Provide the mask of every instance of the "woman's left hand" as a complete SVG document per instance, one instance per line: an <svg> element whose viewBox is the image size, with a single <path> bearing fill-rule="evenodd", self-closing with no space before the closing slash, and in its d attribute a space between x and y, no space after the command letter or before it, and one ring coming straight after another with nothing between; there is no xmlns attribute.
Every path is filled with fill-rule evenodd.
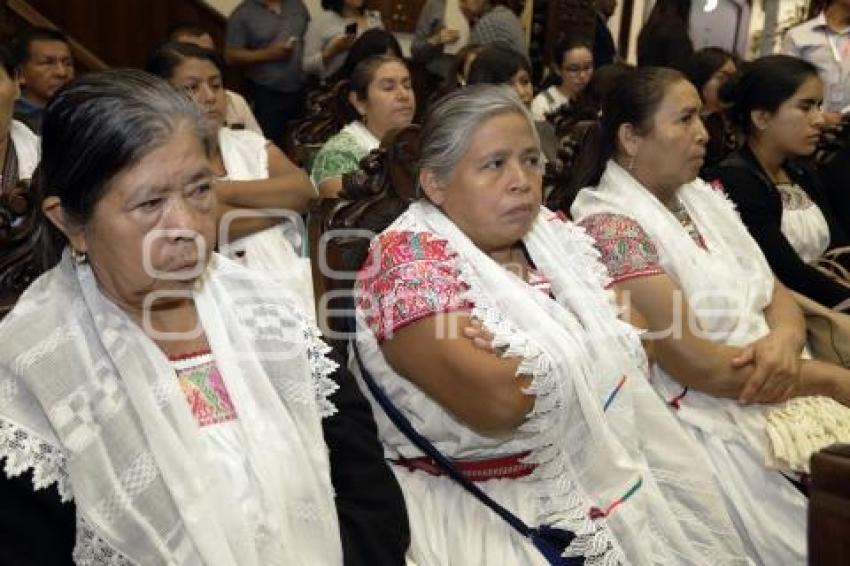
<svg viewBox="0 0 850 566"><path fill-rule="evenodd" d="M751 364L755 366L755 370L740 392L738 400L742 403L774 403L787 400L798 386L800 378L800 355L803 345L796 333L777 328L762 338L745 347L740 354L732 360L732 366L738 368Z"/></svg>

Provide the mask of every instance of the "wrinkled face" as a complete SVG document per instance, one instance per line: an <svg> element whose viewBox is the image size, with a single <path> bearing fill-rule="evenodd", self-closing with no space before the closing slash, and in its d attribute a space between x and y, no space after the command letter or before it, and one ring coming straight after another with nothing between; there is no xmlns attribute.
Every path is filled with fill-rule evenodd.
<svg viewBox="0 0 850 566"><path fill-rule="evenodd" d="M175 39L177 42L193 44L205 49L211 50L215 50L215 45L211 36L207 33L203 33L202 35L196 36L188 34L180 34Z"/></svg>
<svg viewBox="0 0 850 566"><path fill-rule="evenodd" d="M221 73L213 63L204 59L186 58L174 70L170 80L172 84L185 90L201 111L211 128L215 131L224 126L226 117L226 96Z"/></svg>
<svg viewBox="0 0 850 566"><path fill-rule="evenodd" d="M642 135L637 135L632 146L634 154L634 169L650 188L675 189L686 183L693 181L698 175L704 160L708 135L700 118L701 101L695 88L689 81L683 79L669 85L653 119L651 131Z"/></svg>
<svg viewBox="0 0 850 566"><path fill-rule="evenodd" d="M577 47L566 52L561 63L560 72L562 80L562 89L572 101L585 89L591 78L593 73L593 56L590 50L584 47Z"/></svg>
<svg viewBox="0 0 850 566"><path fill-rule="evenodd" d="M350 100L364 120L371 132L382 135L391 129L408 126L412 121L415 111L415 98L411 83L410 75L405 65L394 61L384 63L377 68L369 85L366 100L361 100L353 93Z"/></svg>
<svg viewBox="0 0 850 566"><path fill-rule="evenodd" d="M511 86L526 107L530 107L533 97L533 89L529 73L524 69L520 69L513 77L511 81Z"/></svg>
<svg viewBox="0 0 850 566"><path fill-rule="evenodd" d="M0 65L0 131L4 136L11 122L13 114L14 102L20 93L18 83L15 77L10 77L4 68Z"/></svg>
<svg viewBox="0 0 850 566"><path fill-rule="evenodd" d="M30 43L29 57L21 67L21 86L25 89L27 97L38 103L45 104L61 86L71 81L74 77L74 63L68 44L62 41L46 40L36 40Z"/></svg>
<svg viewBox="0 0 850 566"><path fill-rule="evenodd" d="M733 60L731 58L715 72L703 86L702 91L702 95L704 102L704 111L712 113L719 111L723 108L723 104L719 98L718 93L720 87L724 84L736 73L737 69Z"/></svg>
<svg viewBox="0 0 850 566"><path fill-rule="evenodd" d="M210 167L201 142L189 125L185 124L176 130L165 143L154 149L134 165L122 171L111 180L102 199L96 205L92 217L80 233L70 239L75 248L86 252L101 289L119 305L141 307L151 292L185 292L190 290L206 265L214 245L216 232L215 197L212 189Z"/></svg>
<svg viewBox="0 0 850 566"><path fill-rule="evenodd" d="M483 251L490 252L507 249L526 235L538 213L542 198L542 162L541 153L527 119L518 113L508 113L489 117L473 133L469 147L446 181L441 181L423 171L420 181L429 198Z"/></svg>
<svg viewBox="0 0 850 566"><path fill-rule="evenodd" d="M823 86L819 78L812 76L805 80L793 95L779 106L775 113L767 113L761 118L757 117L758 112L753 113L756 135L767 140L780 150L792 155L803 156L812 154L816 148L824 123L824 117L821 107L823 95Z"/></svg>
<svg viewBox="0 0 850 566"><path fill-rule="evenodd" d="M459 6L461 11L468 20L473 21L477 20L481 15L484 9L485 4L485 0L459 0Z"/></svg>

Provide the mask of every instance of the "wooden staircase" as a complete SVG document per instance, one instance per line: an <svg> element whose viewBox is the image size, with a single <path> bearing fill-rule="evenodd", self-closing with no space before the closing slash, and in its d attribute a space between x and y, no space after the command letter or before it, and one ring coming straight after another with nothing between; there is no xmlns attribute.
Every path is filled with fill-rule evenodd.
<svg viewBox="0 0 850 566"><path fill-rule="evenodd" d="M165 40L171 27L178 23L191 23L207 29L220 49L224 45L226 18L200 0L6 0L0 12L0 31L5 39L27 26L40 26L58 28L69 36L76 61L80 71L98 70L108 67L144 67L150 52Z"/></svg>

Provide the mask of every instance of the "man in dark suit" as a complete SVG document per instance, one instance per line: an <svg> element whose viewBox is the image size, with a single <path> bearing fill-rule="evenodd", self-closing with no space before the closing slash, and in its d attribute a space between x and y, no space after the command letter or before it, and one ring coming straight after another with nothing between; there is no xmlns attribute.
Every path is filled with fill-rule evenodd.
<svg viewBox="0 0 850 566"><path fill-rule="evenodd" d="M607 25L607 22L616 10L617 0L595 0L596 12L596 22L594 36L593 53L594 69L613 63L617 55L616 46L612 35Z"/></svg>

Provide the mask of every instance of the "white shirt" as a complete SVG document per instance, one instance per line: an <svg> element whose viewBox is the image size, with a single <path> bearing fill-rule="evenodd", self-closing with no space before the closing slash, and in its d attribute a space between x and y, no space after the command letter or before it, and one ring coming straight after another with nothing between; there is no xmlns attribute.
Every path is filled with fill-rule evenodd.
<svg viewBox="0 0 850 566"><path fill-rule="evenodd" d="M560 90L558 86L552 86L540 93L533 99L531 106L531 113L536 121L545 121L546 115L552 113L563 105L569 105L569 100Z"/></svg>
<svg viewBox="0 0 850 566"><path fill-rule="evenodd" d="M836 33L828 26L824 13L820 15L791 29L787 34L783 44L783 53L806 60L816 66L820 77L824 84L824 106L826 110L834 112L850 112L850 26Z"/></svg>

